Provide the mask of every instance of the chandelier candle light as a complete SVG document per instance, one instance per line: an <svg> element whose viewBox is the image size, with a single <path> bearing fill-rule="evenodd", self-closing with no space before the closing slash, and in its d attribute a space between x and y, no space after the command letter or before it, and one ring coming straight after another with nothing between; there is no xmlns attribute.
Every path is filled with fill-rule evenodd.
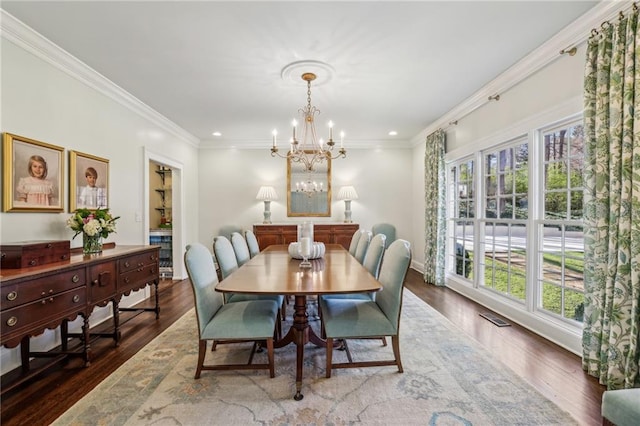
<svg viewBox="0 0 640 426"><path fill-rule="evenodd" d="M302 140L301 144L296 138L296 131L297 121L293 120L292 124L293 128L293 133L289 149L286 155L280 154L277 145L277 136L278 132L274 129L272 133L273 139L271 150L271 155L289 159L290 161L303 164L306 171L313 171L316 163L320 164L327 158L335 159L341 157L346 158L346 150L343 145L344 136L344 132L340 132L340 147L337 154L333 157L332 153L335 145L333 138L333 122L329 120L329 139L326 143L321 139L317 139L314 121L314 115L321 113L316 107L311 105L311 82L316 79L316 75L309 72L302 74L302 79L307 82L307 106L299 110L304 122Z"/></svg>
<svg viewBox="0 0 640 426"><path fill-rule="evenodd" d="M314 181L307 180L307 181L296 182L296 192L301 192L305 193L309 197L316 193L324 192L324 187L323 182L318 183Z"/></svg>
<svg viewBox="0 0 640 426"><path fill-rule="evenodd" d="M264 201L264 217L263 224L272 224L271 219L270 202L273 200L277 200L278 196L276 192L274 187L270 186L262 186L257 194L256 199Z"/></svg>
<svg viewBox="0 0 640 426"><path fill-rule="evenodd" d="M345 204L345 216L344 223L352 223L351 200L358 200L358 194L353 186L342 186L338 194L338 199L344 200Z"/></svg>

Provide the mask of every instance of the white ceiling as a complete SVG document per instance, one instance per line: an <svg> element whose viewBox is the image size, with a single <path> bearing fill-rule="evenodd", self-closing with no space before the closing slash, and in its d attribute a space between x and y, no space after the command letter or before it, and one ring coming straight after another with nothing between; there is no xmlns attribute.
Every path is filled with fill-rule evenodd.
<svg viewBox="0 0 640 426"><path fill-rule="evenodd" d="M352 141L360 145L407 141L598 3L594 1L495 1L351 2L141 1L105 2L95 1L1 1L2 8L152 108L207 144L269 144L272 128L288 135L291 121L306 102L306 89L296 70L292 79L282 79L283 68L294 61L311 60L327 63L334 71L331 79L319 85L312 84L312 102L321 112L317 122L319 136L328 136L324 124L330 120L346 132L345 146ZM214 130L223 133L219 139L211 135ZM390 129L398 132L398 136L388 136Z"/></svg>

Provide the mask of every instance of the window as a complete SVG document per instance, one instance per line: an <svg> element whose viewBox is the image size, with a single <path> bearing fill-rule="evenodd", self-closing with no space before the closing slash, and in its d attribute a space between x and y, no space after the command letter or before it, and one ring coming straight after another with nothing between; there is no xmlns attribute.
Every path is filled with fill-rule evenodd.
<svg viewBox="0 0 640 426"><path fill-rule="evenodd" d="M529 146L527 141L519 140L504 148L483 153L484 175L483 191L485 200L483 227L480 250L483 255L480 260L480 266L483 278L480 285L519 301L525 301L527 260L526 251L526 242L528 211L528 176Z"/></svg>
<svg viewBox="0 0 640 426"><path fill-rule="evenodd" d="M449 197L449 215L450 231L449 244L451 248L449 258L450 272L462 277L473 279L474 221L475 212L474 175L474 160L467 160L454 165L449 168L449 180L450 184Z"/></svg>
<svg viewBox="0 0 640 426"><path fill-rule="evenodd" d="M529 130L520 137L474 152L472 156L448 163L448 221L447 272L449 278L463 279L464 284L491 295L496 299L560 323L579 327L584 315L584 249L582 212L584 155L583 128L581 119L576 118L547 128Z"/></svg>
<svg viewBox="0 0 640 426"><path fill-rule="evenodd" d="M538 275L538 308L563 318L582 322L584 312L584 246L582 217L583 199L584 140L582 124L576 123L542 132L543 147L543 172L544 213L540 225L541 240L538 259L540 267Z"/></svg>

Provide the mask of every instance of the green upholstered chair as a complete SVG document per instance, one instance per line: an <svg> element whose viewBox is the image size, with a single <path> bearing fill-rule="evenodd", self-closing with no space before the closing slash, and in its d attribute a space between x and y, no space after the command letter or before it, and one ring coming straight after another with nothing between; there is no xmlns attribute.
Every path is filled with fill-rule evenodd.
<svg viewBox="0 0 640 426"><path fill-rule="evenodd" d="M362 264L377 280L379 275L379 271L382 261L386 246L386 236L383 234L377 234L372 237L368 247L367 251L363 260Z"/></svg>
<svg viewBox="0 0 640 426"><path fill-rule="evenodd" d="M349 248L349 253L353 256L355 256L356 251L359 240L364 230L360 229L356 231L355 231L352 237Z"/></svg>
<svg viewBox="0 0 640 426"><path fill-rule="evenodd" d="M239 232L234 232L231 236L231 241L236 258L239 267L243 265L251 258L249 250L248 245L244 237Z"/></svg>
<svg viewBox="0 0 640 426"><path fill-rule="evenodd" d="M375 300L335 299L320 299L320 307L322 314L324 334L326 338L326 377L331 377L332 369L336 368L367 367L376 366L397 365L399 372L403 372L400 354L399 337L399 327L405 276L411 261L411 254L410 243L399 238L387 248L380 271L379 280L383 288L376 296ZM380 338L391 335L394 360L381 360L353 362L350 352L346 343L346 339L375 338ZM332 363L334 339L343 339L349 363Z"/></svg>
<svg viewBox="0 0 640 426"><path fill-rule="evenodd" d="M250 255L251 258L255 257L260 251L258 241L254 233L250 230L245 230L245 240L246 240Z"/></svg>
<svg viewBox="0 0 640 426"><path fill-rule="evenodd" d="M195 379L199 378L202 370L268 369L271 377L275 376L273 340L278 320L279 304L273 300L258 300L224 303L222 294L214 290L218 281L212 257L208 249L200 243L190 245L184 256L184 261L193 291L198 328L199 342L199 351ZM232 341L236 342L253 341L254 345L249 360L247 364L205 364L207 341ZM268 360L267 364L252 364L253 358L258 341L266 341Z"/></svg>
<svg viewBox="0 0 640 426"><path fill-rule="evenodd" d="M603 393L601 411L603 419L603 425L630 426L636 426L640 424L640 388L633 388L629 389L609 390Z"/></svg>
<svg viewBox="0 0 640 426"><path fill-rule="evenodd" d="M358 262L362 264L368 248L370 241L372 237L372 232L364 230L362 233L358 242L355 255L354 256Z"/></svg>
<svg viewBox="0 0 640 426"><path fill-rule="evenodd" d="M387 247L396 240L396 229L394 225L387 223L379 223L373 225L372 230L373 235L382 234L386 235L386 247Z"/></svg>
<svg viewBox="0 0 640 426"><path fill-rule="evenodd" d="M229 239L224 236L221 235L214 237L213 249L218 266L223 280L225 278L238 269L239 266L237 260L233 247Z"/></svg>
<svg viewBox="0 0 640 426"><path fill-rule="evenodd" d="M220 269L221 275L223 280L235 271L239 267L233 245L225 236L218 236L214 238L213 248ZM282 315L284 315L284 296L274 295L257 295L234 293L225 293L224 298L226 302L234 302L250 300L273 300L279 303L279 306L283 306L282 311ZM278 337L281 332L281 325L279 322L278 327ZM239 237L244 240L242 236L238 234Z"/></svg>

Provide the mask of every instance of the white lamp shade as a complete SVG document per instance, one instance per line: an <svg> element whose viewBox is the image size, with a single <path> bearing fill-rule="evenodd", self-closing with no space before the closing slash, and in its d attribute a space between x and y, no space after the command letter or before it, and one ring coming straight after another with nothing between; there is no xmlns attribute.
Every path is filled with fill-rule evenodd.
<svg viewBox="0 0 640 426"><path fill-rule="evenodd" d="M273 186L262 186L259 190L256 199L264 201L278 200L278 196Z"/></svg>
<svg viewBox="0 0 640 426"><path fill-rule="evenodd" d="M340 188L338 195L338 199L343 200L354 200L358 199L358 195L354 187L352 186L344 186Z"/></svg>

